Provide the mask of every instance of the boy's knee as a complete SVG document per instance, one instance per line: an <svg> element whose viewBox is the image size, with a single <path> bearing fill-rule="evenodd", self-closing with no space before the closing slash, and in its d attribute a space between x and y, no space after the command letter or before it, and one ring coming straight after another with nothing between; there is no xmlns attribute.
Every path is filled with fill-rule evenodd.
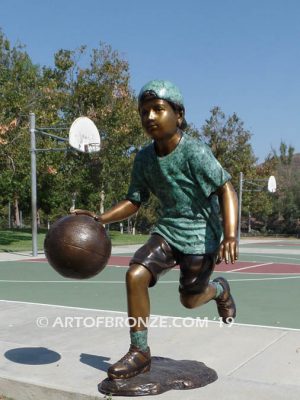
<svg viewBox="0 0 300 400"><path fill-rule="evenodd" d="M181 296L188 298L195 296L204 295L207 289L209 284L205 281L197 281L192 283L181 280L180 283L179 289Z"/></svg>
<svg viewBox="0 0 300 400"><path fill-rule="evenodd" d="M134 285L136 284L141 285L145 285L149 286L149 285L151 278L151 274L144 266L137 264L133 264L135 265L131 265L127 271L126 276L126 281L127 285Z"/></svg>
<svg viewBox="0 0 300 400"><path fill-rule="evenodd" d="M190 294L188 290L184 290L180 292L180 300L182 305L186 308L191 309L196 307L204 303L205 303L206 297L207 295L208 285L204 284L204 285L200 287L198 285L197 290L197 292L191 291Z"/></svg>
<svg viewBox="0 0 300 400"><path fill-rule="evenodd" d="M181 304L186 308L191 309L195 307L195 304L194 299L190 296L185 295L181 294L180 297Z"/></svg>

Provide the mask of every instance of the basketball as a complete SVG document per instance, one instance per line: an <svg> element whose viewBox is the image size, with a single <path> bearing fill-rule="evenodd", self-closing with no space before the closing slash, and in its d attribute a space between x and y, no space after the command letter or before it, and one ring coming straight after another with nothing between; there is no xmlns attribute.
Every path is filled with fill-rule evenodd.
<svg viewBox="0 0 300 400"><path fill-rule="evenodd" d="M52 226L45 237L44 246L45 255L50 265L61 275L68 278L81 279L85 279L93 277L102 271L107 263L111 253L111 242L102 224L91 217L86 215L68 215L56 221Z"/></svg>

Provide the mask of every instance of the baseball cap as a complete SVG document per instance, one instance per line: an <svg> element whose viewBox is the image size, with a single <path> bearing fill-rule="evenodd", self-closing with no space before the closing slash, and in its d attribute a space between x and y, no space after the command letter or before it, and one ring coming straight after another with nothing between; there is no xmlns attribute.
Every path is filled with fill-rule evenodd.
<svg viewBox="0 0 300 400"><path fill-rule="evenodd" d="M144 93L149 92L154 92L157 98L169 101L183 108L184 110L184 100L181 92L178 87L171 82L166 80L151 80L143 86L139 94L138 99L139 103Z"/></svg>

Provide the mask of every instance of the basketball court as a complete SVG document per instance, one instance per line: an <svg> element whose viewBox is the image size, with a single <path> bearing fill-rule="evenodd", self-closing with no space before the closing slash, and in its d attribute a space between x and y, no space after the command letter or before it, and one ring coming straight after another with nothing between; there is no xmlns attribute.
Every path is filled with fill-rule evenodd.
<svg viewBox="0 0 300 400"><path fill-rule="evenodd" d="M235 265L218 265L213 276L224 275L230 282L238 310L237 321L225 327L219 320L214 301L195 310L185 309L178 300L178 280L179 270L175 269L166 274L156 286L150 290L152 326L149 330L149 342L153 355L179 359L199 360L217 371L219 378L216 382L203 388L186 391L170 391L154 398L171 399L207 399L211 398L244 400L254 396L260 399L300 399L300 320L299 313L300 293L300 241L295 239L265 240L243 240L240 250L240 260ZM0 352L1 364L0 385L2 393L17 399L89 399L104 398L97 390L98 383L106 378L106 369L128 350L128 322L126 318L126 307L125 274L131 254L140 246L115 247L109 265L101 274L90 280L75 281L62 278L49 266L42 253L34 258L27 254L10 254L0 253L0 309L1 315Z"/></svg>

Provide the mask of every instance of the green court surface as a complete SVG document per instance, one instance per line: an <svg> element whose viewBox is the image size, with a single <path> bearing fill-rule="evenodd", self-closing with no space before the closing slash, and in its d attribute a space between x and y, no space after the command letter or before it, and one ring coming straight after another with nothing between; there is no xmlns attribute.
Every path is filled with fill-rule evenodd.
<svg viewBox="0 0 300 400"><path fill-rule="evenodd" d="M241 247L241 263L236 266L237 272L225 272L233 270L232 265L223 265L220 272L215 272L213 277L220 275L224 276L230 281L232 290L237 306L237 316L235 323L300 329L299 305L300 301L300 250L299 241L295 241L293 246L283 249L281 254L271 255L267 244L260 244L253 248L253 253L243 253L243 249L248 249L248 245ZM116 255L112 266L108 266L96 278L80 281L61 278L45 261L1 261L0 266L0 296L2 300L47 304L104 310L126 311L125 273L127 269L120 255L120 263L118 268L118 259ZM155 287L150 289L151 307L151 314L184 317L196 317L205 318L219 322L215 301L196 309L186 309L179 303L178 286L179 269L174 269L165 275ZM272 268L267 274L259 270L261 265ZM266 253L255 253L256 248L265 249ZM292 255L288 254L290 247L297 251ZM284 272L286 266L289 272Z"/></svg>

